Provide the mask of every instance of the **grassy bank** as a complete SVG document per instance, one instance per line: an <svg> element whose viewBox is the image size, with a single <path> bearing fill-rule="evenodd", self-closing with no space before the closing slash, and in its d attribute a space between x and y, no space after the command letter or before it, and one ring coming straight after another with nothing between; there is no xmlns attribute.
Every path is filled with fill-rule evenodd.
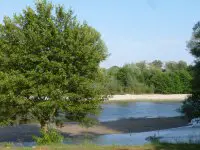
<svg viewBox="0 0 200 150"><path fill-rule="evenodd" d="M4 147L0 147L1 150L13 149L14 150L199 150L200 148L200 144L156 144L141 146L105 146L89 145L85 144L87 145L58 145L44 146L40 146L29 148L28 147L20 148L10 146Z"/></svg>

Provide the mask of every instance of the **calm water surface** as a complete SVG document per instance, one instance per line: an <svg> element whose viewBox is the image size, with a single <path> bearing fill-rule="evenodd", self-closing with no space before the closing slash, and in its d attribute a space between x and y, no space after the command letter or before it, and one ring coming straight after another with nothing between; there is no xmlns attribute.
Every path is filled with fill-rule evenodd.
<svg viewBox="0 0 200 150"><path fill-rule="evenodd" d="M99 120L101 121L105 121L118 120L124 118L131 118L129 117L136 118L144 118L142 117L149 118L165 117L169 117L182 116L180 115L182 114L177 111L180 107L181 106L181 102L122 102L124 103L120 102L116 103L102 104L103 109L101 114L99 116Z"/></svg>

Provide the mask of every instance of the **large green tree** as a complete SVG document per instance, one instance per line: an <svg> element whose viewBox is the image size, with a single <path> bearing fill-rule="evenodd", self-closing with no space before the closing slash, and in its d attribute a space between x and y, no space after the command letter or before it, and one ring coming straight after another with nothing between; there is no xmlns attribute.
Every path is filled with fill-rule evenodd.
<svg viewBox="0 0 200 150"><path fill-rule="evenodd" d="M0 26L0 123L10 125L30 120L38 120L45 131L49 123L59 123L62 119L74 120L83 123L90 122L89 116L96 113L103 98L100 80L101 72L98 65L107 57L107 51L101 37L100 33L86 23L80 23L70 10L66 12L62 6L55 6L50 3L38 1L35 9L28 7L19 15L14 15L13 18L5 17L3 22Z"/></svg>
<svg viewBox="0 0 200 150"><path fill-rule="evenodd" d="M192 68L193 71L192 89L192 95L185 100L182 106L182 112L190 119L197 117L200 117L200 22L199 22L194 25L193 30L192 37L188 43L188 45L187 45L190 52L195 58L195 64Z"/></svg>

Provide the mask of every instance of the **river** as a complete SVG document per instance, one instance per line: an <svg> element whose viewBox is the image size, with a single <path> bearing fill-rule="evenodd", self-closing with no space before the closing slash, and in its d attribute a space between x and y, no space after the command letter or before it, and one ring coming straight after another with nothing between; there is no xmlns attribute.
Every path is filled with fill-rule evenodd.
<svg viewBox="0 0 200 150"><path fill-rule="evenodd" d="M89 138L85 137L78 137L68 138L64 140L64 144L81 144L87 141L87 142L99 145L142 145L150 142L146 140L149 136L153 136L155 135L159 137L161 141L170 142L183 142L200 141L200 127L195 127L186 126L182 127L164 130L146 132L134 133L111 134L94 136ZM177 110L181 107L181 102L132 102L118 102L106 103L102 105L102 112L97 117L100 122L104 122L120 120L131 118L144 118L175 117L183 115ZM34 142L23 142L23 145L30 146L34 145Z"/></svg>
<svg viewBox="0 0 200 150"><path fill-rule="evenodd" d="M110 103L102 105L102 113L98 116L99 121L105 121L118 120L124 118L151 118L166 117L170 117L181 116L181 113L177 111L180 108L181 104L181 102L114 102L116 103L112 102L114 103Z"/></svg>
<svg viewBox="0 0 200 150"><path fill-rule="evenodd" d="M78 144L82 143L87 142L99 145L141 145L151 143L146 139L150 136L155 136L160 137L161 141L174 143L179 142L200 142L200 127L195 127L186 126L182 127L164 130L145 132L135 133L117 134L113 134L96 136L92 138L76 138L64 140L66 144ZM147 118L170 117L174 117L183 115L177 110L181 107L181 102L119 102L117 103L110 103L102 105L103 110L102 111L98 118L101 121L107 121L118 120L124 118Z"/></svg>

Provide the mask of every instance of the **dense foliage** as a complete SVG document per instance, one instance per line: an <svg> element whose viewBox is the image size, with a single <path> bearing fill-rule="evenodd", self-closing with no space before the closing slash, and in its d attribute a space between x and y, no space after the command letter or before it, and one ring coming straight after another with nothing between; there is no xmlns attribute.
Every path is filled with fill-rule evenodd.
<svg viewBox="0 0 200 150"><path fill-rule="evenodd" d="M60 124L63 119L74 120L84 123L90 123L90 115L96 113L99 108L99 104L102 99L102 88L100 84L101 76L101 71L99 67L100 62L104 60L107 55L107 51L101 37L100 33L86 23L80 23L70 10L66 12L62 6L55 6L44 1L38 1L36 4L36 10L28 7L19 15L14 15L13 18L5 17L3 22L0 26L0 124L4 124L11 125L17 123L23 123L29 120L38 120L43 129L47 130L47 124L52 123Z"/></svg>
<svg viewBox="0 0 200 150"><path fill-rule="evenodd" d="M164 63L159 60L156 60L150 63L142 62L141 62L133 64L127 64L122 67L114 66L108 69L104 70L104 73L107 79L107 85L106 83L107 92L108 90L111 94L128 93L133 93L137 94L144 93L151 93L168 94L191 93L191 82L192 78L191 74L192 74L190 67L188 66L186 62L182 61L176 62L168 62Z"/></svg>
<svg viewBox="0 0 200 150"><path fill-rule="evenodd" d="M184 114L190 119L198 117L200 117L200 22L197 22L193 28L193 30L192 37L188 44L188 48L190 52L195 58L195 64L192 68L193 72L192 89L192 95L185 100L183 104L182 109L181 109Z"/></svg>

